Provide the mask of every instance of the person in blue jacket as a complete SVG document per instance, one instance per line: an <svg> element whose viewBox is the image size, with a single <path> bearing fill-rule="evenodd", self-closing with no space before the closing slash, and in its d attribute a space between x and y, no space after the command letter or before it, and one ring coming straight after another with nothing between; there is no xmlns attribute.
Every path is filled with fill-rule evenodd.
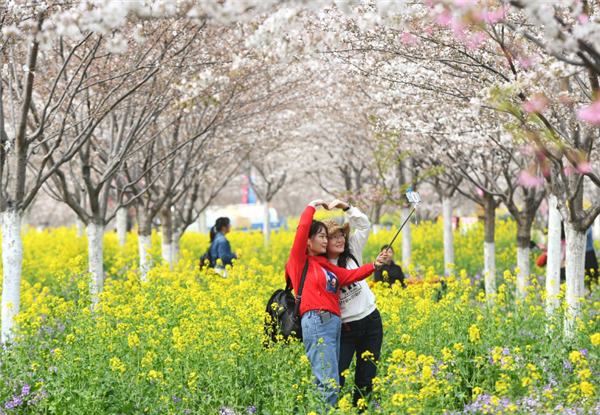
<svg viewBox="0 0 600 415"><path fill-rule="evenodd" d="M216 269L223 268L227 265L232 265L232 259L237 259L242 255L237 255L232 253L230 244L225 235L231 231L231 223L229 217L221 217L216 220L215 224L210 231L210 241L211 239L210 254L215 264L219 258L222 262L222 267L216 265Z"/></svg>

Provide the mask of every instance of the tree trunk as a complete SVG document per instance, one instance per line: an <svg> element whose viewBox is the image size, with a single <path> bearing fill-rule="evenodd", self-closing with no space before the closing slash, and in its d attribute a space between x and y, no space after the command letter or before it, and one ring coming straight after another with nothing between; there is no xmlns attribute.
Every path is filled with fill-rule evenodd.
<svg viewBox="0 0 600 415"><path fill-rule="evenodd" d="M560 213L557 208L557 199L555 195L548 195L548 208L549 212L548 225L547 259L546 288L547 293L546 304L546 312L551 315L560 304L558 297L560 290L561 247L561 218Z"/></svg>
<svg viewBox="0 0 600 415"><path fill-rule="evenodd" d="M171 206L167 202L161 211L162 233L162 257L165 262L169 264L173 264L173 228Z"/></svg>
<svg viewBox="0 0 600 415"><path fill-rule="evenodd" d="M487 295L496 294L496 283L495 246L495 212L496 204L493 198L489 196L484 196L484 210L485 214L484 227L484 270L485 290Z"/></svg>
<svg viewBox="0 0 600 415"><path fill-rule="evenodd" d="M98 296L103 290L104 273L103 266L103 247L104 225L100 223L90 222L86 228L86 232L88 240L89 271L91 275L90 290L93 305L98 304Z"/></svg>
<svg viewBox="0 0 600 415"><path fill-rule="evenodd" d="M532 222L526 219L517 220L517 266L519 270L517 274L517 298L524 300L526 293L526 289L530 284L530 278L531 274L530 269L530 250L531 230Z"/></svg>
<svg viewBox="0 0 600 415"><path fill-rule="evenodd" d="M128 208L122 207L117 210L116 217L116 228L117 234L119 241L120 246L126 246L127 231L128 213Z"/></svg>
<svg viewBox="0 0 600 415"><path fill-rule="evenodd" d="M266 247L270 240L270 234L271 230L270 223L270 205L269 201L265 201L263 205L263 231L264 243L265 247Z"/></svg>
<svg viewBox="0 0 600 415"><path fill-rule="evenodd" d="M174 264L178 264L180 257L180 240L182 235L181 228L182 227L179 227L174 229L173 233L172 242L172 260Z"/></svg>
<svg viewBox="0 0 600 415"><path fill-rule="evenodd" d="M584 297L585 256L586 242L586 233L577 231L570 222L565 222L566 242L566 300L568 308L565 324L565 333L567 337L572 337L576 332L575 323L576 319L580 317L580 304L579 300Z"/></svg>
<svg viewBox="0 0 600 415"><path fill-rule="evenodd" d="M197 221L198 232L205 235L208 233L208 229L206 223L206 212L204 209L199 215Z"/></svg>
<svg viewBox="0 0 600 415"><path fill-rule="evenodd" d="M599 215L595 218L593 226L593 233L594 239L600 239L600 215Z"/></svg>
<svg viewBox="0 0 600 415"><path fill-rule="evenodd" d="M78 217L76 217L75 222L75 223L77 234L76 234L78 238L82 238L84 234L85 229L85 225L82 220Z"/></svg>
<svg viewBox="0 0 600 415"><path fill-rule="evenodd" d="M22 212L15 209L10 209L1 213L2 235L3 284L1 309L2 307L2 333L1 338L3 343L10 341L13 337L12 329L14 324L13 318L19 314L20 306L20 296L21 278L23 254L23 247L21 235L21 228Z"/></svg>
<svg viewBox="0 0 600 415"><path fill-rule="evenodd" d="M444 251L445 275L448 276L452 271L454 261L453 238L453 234L452 213L453 209L451 197L442 197L442 205L443 229ZM452 263L452 266L448 265Z"/></svg>
<svg viewBox="0 0 600 415"><path fill-rule="evenodd" d="M151 257L148 252L152 247L151 234L151 220L146 210L142 207L138 207L138 239L140 262L140 277L141 281L147 281L147 274L152 265Z"/></svg>

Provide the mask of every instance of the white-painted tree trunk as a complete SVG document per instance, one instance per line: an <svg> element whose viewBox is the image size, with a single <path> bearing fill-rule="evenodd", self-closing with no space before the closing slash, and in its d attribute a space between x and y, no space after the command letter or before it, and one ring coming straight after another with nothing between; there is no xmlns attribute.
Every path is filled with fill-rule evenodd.
<svg viewBox="0 0 600 415"><path fill-rule="evenodd" d="M484 198L484 210L485 214L484 225L484 273L485 291L487 296L493 295L497 293L496 282L495 248L495 216L496 202L491 196L487 195Z"/></svg>
<svg viewBox="0 0 600 415"><path fill-rule="evenodd" d="M565 336L572 337L575 332L575 325L576 319L580 317L580 311L581 305L579 300L584 297L585 256L586 242L586 233L576 231L570 222L565 222L566 242L566 300L568 308L565 324Z"/></svg>
<svg viewBox="0 0 600 415"><path fill-rule="evenodd" d="M1 308L2 322L2 333L1 338L3 343L12 340L12 331L14 324L13 318L20 313L20 293L23 255L23 247L21 235L21 229L22 211L11 209L1 213L2 235L3 284Z"/></svg>
<svg viewBox="0 0 600 415"><path fill-rule="evenodd" d="M161 254L164 262L172 266L173 262L173 218L170 203L166 203L162 210L160 214L162 226L161 250Z"/></svg>
<svg viewBox="0 0 600 415"><path fill-rule="evenodd" d="M127 231L128 209L123 207L117 210L116 217L116 228L117 234L119 241L120 246L125 246L126 242L127 235Z"/></svg>
<svg viewBox="0 0 600 415"><path fill-rule="evenodd" d="M172 243L172 260L175 265L179 262L180 254L180 240L182 235L181 228L177 228L173 230Z"/></svg>
<svg viewBox="0 0 600 415"><path fill-rule="evenodd" d="M206 211L203 210L199 215L198 218L197 222L198 232L205 235L208 233L208 230L206 222Z"/></svg>
<svg viewBox="0 0 600 415"><path fill-rule="evenodd" d="M163 239L161 247L162 251L162 257L165 263L170 264L174 263L173 262L173 245L171 240L171 243L166 243Z"/></svg>
<svg viewBox="0 0 600 415"><path fill-rule="evenodd" d="M151 249L151 235L139 235L139 245L140 267L140 279L143 281L147 281L147 274L151 267L151 256L147 251Z"/></svg>
<svg viewBox="0 0 600 415"><path fill-rule="evenodd" d="M557 209L557 198L553 195L549 195L548 200L549 217L548 222L547 260L546 267L546 290L547 294L546 301L546 312L551 315L560 304L558 297L560 289L561 249L561 218L560 213Z"/></svg>
<svg viewBox="0 0 600 415"><path fill-rule="evenodd" d="M85 225L82 220L78 217L76 217L75 222L76 229L77 233L77 237L81 238L82 237L83 237L85 230Z"/></svg>
<svg viewBox="0 0 600 415"><path fill-rule="evenodd" d="M495 262L495 242L484 242L484 278L486 290L486 295L495 294L497 293L496 284L496 280L495 275L496 271Z"/></svg>
<svg viewBox="0 0 600 415"><path fill-rule="evenodd" d="M88 241L89 271L91 275L90 288L90 292L93 304L98 304L98 294L102 293L104 280L103 259L103 247L104 225L92 222L90 222L86 228L86 233Z"/></svg>
<svg viewBox="0 0 600 415"><path fill-rule="evenodd" d="M442 197L442 204L443 230L444 250L445 274L447 277L452 271L454 260L453 237L453 229L452 216L453 206L451 197Z"/></svg>
<svg viewBox="0 0 600 415"><path fill-rule="evenodd" d="M270 234L271 230L270 221L270 205L268 201L264 201L266 202L263 205L263 231L264 243L265 247L266 247L270 240Z"/></svg>
<svg viewBox="0 0 600 415"><path fill-rule="evenodd" d="M530 284L529 280L530 274L530 250L529 246L523 247L517 246L517 266L519 270L516 277L517 281L517 298L523 300L526 296L526 287Z"/></svg>
<svg viewBox="0 0 600 415"><path fill-rule="evenodd" d="M403 262L407 267L409 264L412 256L411 243L411 223L409 219L408 221L402 230L402 258ZM411 210L410 208L401 208L401 214L402 224L407 219L410 214Z"/></svg>
<svg viewBox="0 0 600 415"><path fill-rule="evenodd" d="M595 218L593 226L593 235L595 239L600 239L600 215L599 215Z"/></svg>

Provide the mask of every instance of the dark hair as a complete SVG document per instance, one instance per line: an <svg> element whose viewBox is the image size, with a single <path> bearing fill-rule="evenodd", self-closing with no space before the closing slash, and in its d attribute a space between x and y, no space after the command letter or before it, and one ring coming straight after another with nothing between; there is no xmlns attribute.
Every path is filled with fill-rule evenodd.
<svg viewBox="0 0 600 415"><path fill-rule="evenodd" d="M360 264L356 258L351 251L349 245L349 238L345 238L344 250L338 257L337 262L337 266L343 268L347 268L349 258L350 259L351 259L355 262L357 266L360 266Z"/></svg>
<svg viewBox="0 0 600 415"><path fill-rule="evenodd" d="M385 245L381 248L381 252L388 249L388 248L393 251L393 248L389 247L389 245Z"/></svg>
<svg viewBox="0 0 600 415"><path fill-rule="evenodd" d="M309 231L309 239L315 236L322 229L323 229L327 237L328 235L328 230L325 224L324 223L319 221L313 220Z"/></svg>
<svg viewBox="0 0 600 415"><path fill-rule="evenodd" d="M216 220L216 221L215 225L211 228L210 233L210 239L211 243L213 242L218 231L219 233L223 227L226 227L230 225L230 219L227 217L221 217Z"/></svg>

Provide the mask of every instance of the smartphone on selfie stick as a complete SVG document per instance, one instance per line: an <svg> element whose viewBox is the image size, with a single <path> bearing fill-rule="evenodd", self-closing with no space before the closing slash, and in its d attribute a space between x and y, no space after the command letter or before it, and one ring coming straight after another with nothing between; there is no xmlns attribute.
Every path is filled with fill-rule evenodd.
<svg viewBox="0 0 600 415"><path fill-rule="evenodd" d="M408 202L413 205L413 209L403 223L388 246L386 250L387 251L391 249L392 245L401 231L408 221L413 213L414 213L418 205L422 201L418 193L408 188L406 195Z"/></svg>

